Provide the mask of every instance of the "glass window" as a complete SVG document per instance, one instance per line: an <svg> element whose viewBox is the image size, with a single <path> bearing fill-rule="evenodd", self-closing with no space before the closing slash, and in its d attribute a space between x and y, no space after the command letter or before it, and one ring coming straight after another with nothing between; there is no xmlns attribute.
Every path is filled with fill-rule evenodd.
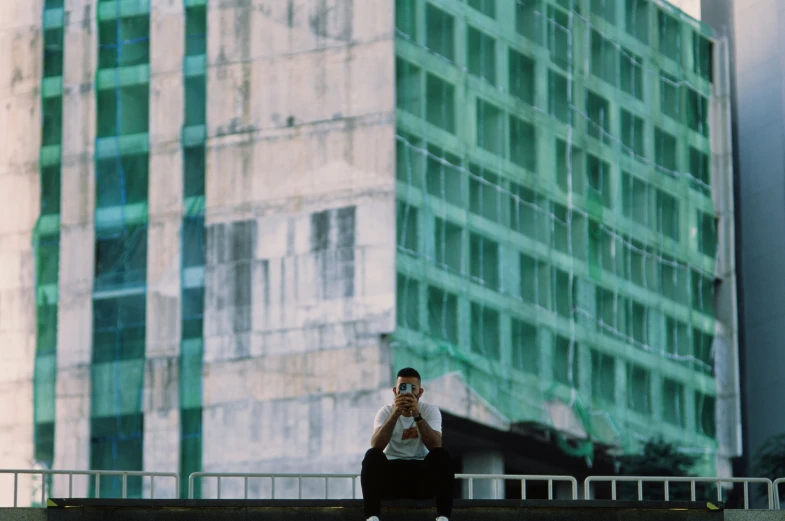
<svg viewBox="0 0 785 521"><path fill-rule="evenodd" d="M426 7L425 15L426 19L426 45L428 49L452 61L454 60L455 45L454 40L454 17L428 3Z"/></svg>

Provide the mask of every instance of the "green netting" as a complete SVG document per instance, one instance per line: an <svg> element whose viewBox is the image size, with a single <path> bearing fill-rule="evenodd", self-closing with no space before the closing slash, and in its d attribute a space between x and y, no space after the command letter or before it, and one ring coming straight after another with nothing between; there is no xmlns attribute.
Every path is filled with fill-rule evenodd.
<svg viewBox="0 0 785 521"><path fill-rule="evenodd" d="M708 100L711 90L711 44L708 30L673 8L646 0L573 0L459 1L397 0L396 5L398 328L394 337L395 366L418 366L431 378L454 371L513 422L535 422L585 441L577 443L558 437L565 451L592 458L595 443L617 445L631 452L652 435L661 435L705 456L699 471L712 472L717 445L714 406L717 391L713 373L715 223L709 181Z"/></svg>

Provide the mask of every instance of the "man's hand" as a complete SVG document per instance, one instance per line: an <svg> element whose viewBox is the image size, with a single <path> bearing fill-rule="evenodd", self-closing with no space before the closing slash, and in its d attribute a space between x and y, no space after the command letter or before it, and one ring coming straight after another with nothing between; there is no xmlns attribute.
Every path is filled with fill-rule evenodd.
<svg viewBox="0 0 785 521"><path fill-rule="evenodd" d="M416 416L419 412L418 407L418 399L412 394L398 394L393 403L393 410L392 414L397 417L402 415L406 417Z"/></svg>

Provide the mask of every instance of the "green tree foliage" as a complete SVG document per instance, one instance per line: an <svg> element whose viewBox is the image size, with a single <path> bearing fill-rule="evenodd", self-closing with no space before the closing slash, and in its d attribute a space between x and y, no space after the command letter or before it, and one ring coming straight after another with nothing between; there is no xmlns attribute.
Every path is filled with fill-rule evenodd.
<svg viewBox="0 0 785 521"><path fill-rule="evenodd" d="M785 477L785 433L770 437L766 440L755 455L754 462L756 472L754 474L774 480L781 477Z"/></svg>
<svg viewBox="0 0 785 521"><path fill-rule="evenodd" d="M661 476L665 477L688 476L698 460L697 456L683 453L673 444L660 439L651 439L645 443L642 453L622 457L621 474L627 476Z"/></svg>

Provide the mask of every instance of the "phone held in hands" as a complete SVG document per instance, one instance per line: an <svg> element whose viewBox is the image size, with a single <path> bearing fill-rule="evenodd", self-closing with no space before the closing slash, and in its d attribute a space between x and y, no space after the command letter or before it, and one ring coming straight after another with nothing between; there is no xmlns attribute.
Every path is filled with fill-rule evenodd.
<svg viewBox="0 0 785 521"><path fill-rule="evenodd" d="M413 388L411 383L401 383L399 386L398 391L399 389L399 394L413 394Z"/></svg>

